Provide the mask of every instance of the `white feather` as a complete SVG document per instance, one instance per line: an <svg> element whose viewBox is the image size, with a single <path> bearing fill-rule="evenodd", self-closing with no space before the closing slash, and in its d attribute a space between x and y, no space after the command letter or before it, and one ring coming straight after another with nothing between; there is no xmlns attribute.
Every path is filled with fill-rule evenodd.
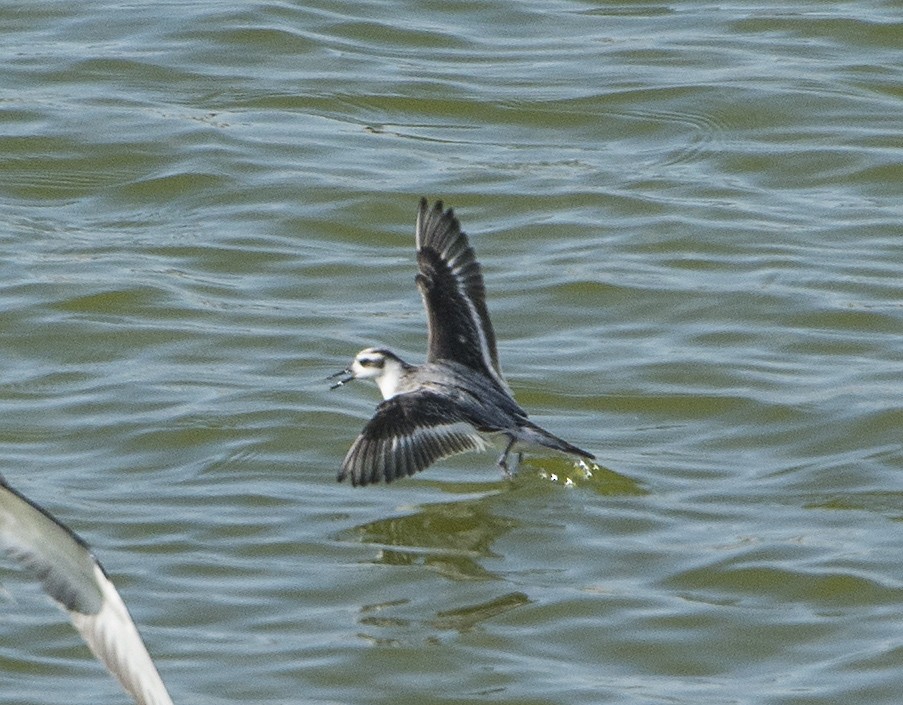
<svg viewBox="0 0 903 705"><path fill-rule="evenodd" d="M45 510L8 486L0 478L0 546L40 580L46 592L67 610L71 620L97 658L107 667L139 705L172 705L172 701L120 596L84 542Z"/></svg>

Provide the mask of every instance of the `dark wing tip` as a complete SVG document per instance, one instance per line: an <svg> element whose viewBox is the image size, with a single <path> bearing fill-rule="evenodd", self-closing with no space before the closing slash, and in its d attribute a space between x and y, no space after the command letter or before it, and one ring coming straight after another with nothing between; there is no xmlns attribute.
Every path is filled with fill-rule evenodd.
<svg viewBox="0 0 903 705"><path fill-rule="evenodd" d="M356 440L345 459L337 478L340 483L347 477L355 487L384 482L388 484L397 479L412 476L424 470L438 460L457 454L482 448L481 443L473 436L466 433L454 432L431 434L425 431L420 438L408 438L396 448L392 447L391 439L371 439L362 435Z"/></svg>
<svg viewBox="0 0 903 705"><path fill-rule="evenodd" d="M339 483L348 477L353 486L362 486L383 481L388 482L418 473L438 460L459 453L482 448L483 441L472 427L467 426L464 418L452 399L430 392L414 392L393 397L380 404L374 417L367 423L346 454L337 477Z"/></svg>
<svg viewBox="0 0 903 705"><path fill-rule="evenodd" d="M457 240L462 240L464 249L469 246L466 235L462 232L460 223L452 208L445 209L443 200L436 200L431 208L426 198L422 198L419 207L416 225L416 246L418 251L428 247L440 252L446 251L449 246Z"/></svg>
<svg viewBox="0 0 903 705"><path fill-rule="evenodd" d="M413 475L427 467L433 461L425 458L420 459L405 449L393 449L391 439L369 437L362 433L355 441L345 458L337 478L340 483L348 477L353 487L364 486L381 482L390 483L396 479Z"/></svg>
<svg viewBox="0 0 903 705"><path fill-rule="evenodd" d="M429 200L425 197L421 197L419 205L419 209L422 214L430 210L429 205ZM437 199L434 203L432 210L441 214L444 207L442 199Z"/></svg>
<svg viewBox="0 0 903 705"><path fill-rule="evenodd" d="M429 321L428 361L444 359L455 361L484 373L505 388L498 361L495 336L485 300L486 296L481 267L467 236L451 208L443 211L442 201L437 201L429 211L424 198L417 220L416 233L417 257L419 272L415 280L423 298Z"/></svg>

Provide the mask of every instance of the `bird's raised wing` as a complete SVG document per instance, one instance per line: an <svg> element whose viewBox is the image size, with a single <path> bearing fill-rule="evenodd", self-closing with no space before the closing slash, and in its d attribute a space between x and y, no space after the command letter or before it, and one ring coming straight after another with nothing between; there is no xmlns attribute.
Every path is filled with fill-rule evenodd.
<svg viewBox="0 0 903 705"><path fill-rule="evenodd" d="M467 421L450 398L424 390L395 396L381 403L372 419L368 422L347 453L338 476L339 482L349 477L353 485L365 485L383 480L388 483L397 478L413 475L441 458L473 450L482 450L486 445L485 441Z"/></svg>
<svg viewBox="0 0 903 705"><path fill-rule="evenodd" d="M466 236L452 210L443 211L443 204L438 200L431 209L425 199L421 199L416 224L416 241L419 273L415 279L423 298L428 317L428 361L435 362L441 360L454 361L481 372L496 381L503 388L507 388L499 367L494 333L485 302L485 289L480 266Z"/></svg>
<svg viewBox="0 0 903 705"><path fill-rule="evenodd" d="M97 658L107 667L139 705L172 705L172 701L120 596L84 541L45 510L13 489L0 476L0 547L32 573L42 584L46 592L68 612L71 620Z"/></svg>

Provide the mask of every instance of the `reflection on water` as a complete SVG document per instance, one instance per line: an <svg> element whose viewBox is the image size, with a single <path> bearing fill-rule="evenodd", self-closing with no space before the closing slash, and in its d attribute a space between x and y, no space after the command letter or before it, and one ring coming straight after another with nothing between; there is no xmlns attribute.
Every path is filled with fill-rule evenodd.
<svg viewBox="0 0 903 705"><path fill-rule="evenodd" d="M515 591L485 601L450 610L438 610L434 619L425 620L414 628L429 630L467 632L479 626L486 621L532 602L524 592ZM408 605L409 600L397 600L389 602L365 605L361 609L359 623L362 627L366 627L369 631L357 634L363 639L375 645L389 646L403 644L402 635L412 632L412 620L392 615L391 611L396 608L402 608ZM437 637L429 636L428 641L434 641Z"/></svg>
<svg viewBox="0 0 903 705"><path fill-rule="evenodd" d="M542 469L536 470L537 461L524 461L515 479L491 484L449 483L431 482L423 483L455 493L472 493L478 489L493 488L492 492L473 498L445 503L430 503L407 515L376 520L342 532L340 540L352 540L377 546L381 549L373 562L389 565L423 565L450 579L459 580L485 580L497 577L479 563L481 558L499 558L491 547L503 535L521 525L519 520L499 514L496 508L502 501L500 494L511 493L526 495L547 492L549 483L562 491L589 491L602 496L641 496L646 493L637 482L594 464L589 468L568 459L542 458Z"/></svg>
<svg viewBox="0 0 903 705"><path fill-rule="evenodd" d="M542 497L550 492L591 493L606 496L641 496L645 493L634 481L598 466L582 467L568 460L546 464L538 471L534 464L524 463L514 480L486 484L429 482L421 483L455 494L466 493L469 497L450 502L425 504L408 514L374 520L341 532L338 540L357 542L374 546L378 550L370 562L377 565L394 567L420 567L454 582L495 581L506 584L506 577L495 573L484 564L489 560L505 561L494 546L503 536L524 527L524 522L510 515L512 502ZM533 602L526 593L516 590L451 609L435 606L432 618L422 617L415 626L410 618L398 616L413 609L409 599L398 599L361 606L359 624L367 629L358 635L367 642L382 646L397 646L409 643L411 633L425 631L430 634L421 638L433 644L439 638L430 630L451 630L466 632L492 618Z"/></svg>
<svg viewBox="0 0 903 705"><path fill-rule="evenodd" d="M518 521L493 514L491 496L477 499L439 504L430 504L409 515L377 520L344 532L342 537L348 540L354 539L381 547L374 562L390 565L423 565L450 579L459 580L487 580L495 577L478 562L479 558L494 557L491 546L502 535L519 525Z"/></svg>
<svg viewBox="0 0 903 705"><path fill-rule="evenodd" d="M438 629L465 632L474 628L484 621L531 603L527 595L521 592L511 592L493 600L456 609L437 612L437 619L431 624Z"/></svg>

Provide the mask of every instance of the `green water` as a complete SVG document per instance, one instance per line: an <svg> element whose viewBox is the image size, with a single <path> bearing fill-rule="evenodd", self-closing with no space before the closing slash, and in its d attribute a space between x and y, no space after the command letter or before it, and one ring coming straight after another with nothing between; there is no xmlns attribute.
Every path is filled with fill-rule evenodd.
<svg viewBox="0 0 903 705"><path fill-rule="evenodd" d="M901 379L903 375L903 19L895 3L413 3L6 2L0 16L0 474L85 536L120 588L177 703L566 704L897 704L903 687ZM423 359L425 319L414 284L413 219L421 194L454 205L484 267L503 369L519 401L544 427L597 454L602 468L585 481L559 460L529 459L515 483L502 482L491 455L458 456L391 487L354 488L334 483L339 463L379 397L364 383L330 393L325 379L366 345L386 344L413 361ZM0 702L21 705L93 705L128 701L30 580L5 561L0 570Z"/></svg>

